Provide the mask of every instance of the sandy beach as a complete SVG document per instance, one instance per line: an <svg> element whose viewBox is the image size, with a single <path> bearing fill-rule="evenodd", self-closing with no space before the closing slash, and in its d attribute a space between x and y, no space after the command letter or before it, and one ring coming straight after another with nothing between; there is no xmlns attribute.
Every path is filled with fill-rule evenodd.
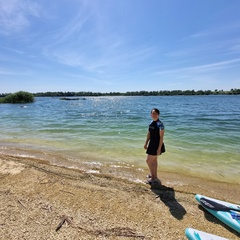
<svg viewBox="0 0 240 240"><path fill-rule="evenodd" d="M197 193L239 204L239 184L232 185L222 182L216 182L180 174L159 171L162 186L152 188L146 184L133 182L125 179L121 179L107 174L90 174L79 170L51 165L46 161L29 158L18 157L7 155L0 155L0 199L1 205L0 216L0 233L1 239L130 239L186 239L184 232L187 227L191 227L230 239L238 239L240 235L203 210L197 203L193 196ZM142 172L142 180L148 172Z"/></svg>

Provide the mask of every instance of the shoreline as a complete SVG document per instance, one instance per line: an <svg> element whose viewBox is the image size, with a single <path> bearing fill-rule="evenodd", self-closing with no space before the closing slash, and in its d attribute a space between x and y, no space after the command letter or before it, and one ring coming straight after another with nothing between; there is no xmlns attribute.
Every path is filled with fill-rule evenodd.
<svg viewBox="0 0 240 240"><path fill-rule="evenodd" d="M200 207L194 198L196 193L239 204L239 184L231 184L203 179L186 175L159 171L162 187L158 189L153 189L149 185L115 177L109 174L88 173L78 169L73 169L49 164L49 162L44 160L0 154L0 184L1 218L0 223L1 227L0 234L5 239L128 239L185 239L185 228L190 227L231 239L237 239L240 235L223 224ZM143 180L147 172L139 172ZM62 224L58 231L55 231L61 222Z"/></svg>
<svg viewBox="0 0 240 240"><path fill-rule="evenodd" d="M79 169L91 173L108 174L115 175L118 177L124 177L130 180L135 179L140 182L145 182L145 180L142 176L142 172L149 171L145 161L146 157L144 151L140 162L131 161L127 162L122 159L115 161L110 161L109 159L105 162L103 158L93 158L89 156L80 156L69 152L65 153L50 149L38 149L27 145L23 147L19 147L18 143L14 144L8 142L4 142L4 148L0 151L0 155L5 155L14 156L18 158L40 159L53 165ZM203 168L199 163L192 166L184 163L184 168L182 168L179 161L175 162L170 160L168 155L158 159L158 172L168 173L191 177L194 178L200 178L207 181L213 181L231 184L238 184L240 181L240 173L235 167L235 171L230 176L230 173L223 173L219 168L214 171L212 165L209 170L205 164Z"/></svg>

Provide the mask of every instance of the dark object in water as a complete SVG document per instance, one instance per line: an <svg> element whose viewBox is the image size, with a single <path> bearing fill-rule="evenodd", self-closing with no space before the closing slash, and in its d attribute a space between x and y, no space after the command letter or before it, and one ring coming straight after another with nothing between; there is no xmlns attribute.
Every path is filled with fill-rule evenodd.
<svg viewBox="0 0 240 240"><path fill-rule="evenodd" d="M79 100L81 98L72 98L62 97L64 98L60 98L60 100Z"/></svg>

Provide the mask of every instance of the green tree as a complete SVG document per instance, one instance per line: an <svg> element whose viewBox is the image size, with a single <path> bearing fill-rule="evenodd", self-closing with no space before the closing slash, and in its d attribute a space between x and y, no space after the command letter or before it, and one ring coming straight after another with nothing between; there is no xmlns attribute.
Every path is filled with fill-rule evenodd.
<svg viewBox="0 0 240 240"><path fill-rule="evenodd" d="M34 97L33 94L23 91L21 91L11 94L8 95L0 99L0 103L30 103L34 101Z"/></svg>

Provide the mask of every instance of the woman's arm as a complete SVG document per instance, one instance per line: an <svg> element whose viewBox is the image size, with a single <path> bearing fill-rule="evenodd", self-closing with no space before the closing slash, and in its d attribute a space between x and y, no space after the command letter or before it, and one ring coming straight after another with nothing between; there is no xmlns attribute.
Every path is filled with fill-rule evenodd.
<svg viewBox="0 0 240 240"><path fill-rule="evenodd" d="M161 153L161 149L163 142L164 134L164 130L160 130L159 128L159 138L160 136L159 146L157 150L157 155L160 155Z"/></svg>
<svg viewBox="0 0 240 240"><path fill-rule="evenodd" d="M147 149L148 143L150 139L150 132L148 130L148 132L145 143L144 148L145 149Z"/></svg>

